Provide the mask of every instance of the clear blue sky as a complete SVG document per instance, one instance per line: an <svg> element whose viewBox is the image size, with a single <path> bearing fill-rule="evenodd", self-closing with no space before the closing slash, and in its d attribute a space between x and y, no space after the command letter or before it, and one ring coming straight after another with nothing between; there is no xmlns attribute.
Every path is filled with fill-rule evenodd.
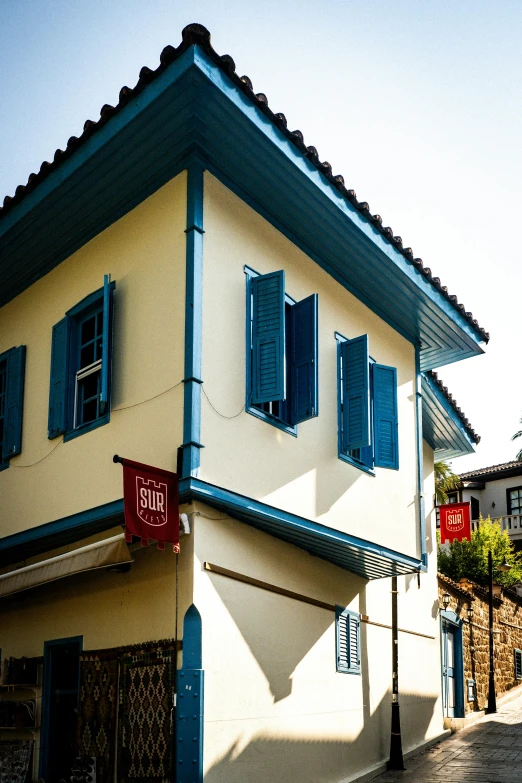
<svg viewBox="0 0 522 783"><path fill-rule="evenodd" d="M266 92L272 110L285 112L291 128L297 128L345 180L430 268L492 335L486 355L438 370L482 440L476 455L454 461L457 472L513 459L518 445L509 441L522 416L521 253L517 229L521 214L522 150L522 2L518 0L329 0L287 3L270 0L180 3L163 0L15 0L5 0L0 6L0 198L9 195L74 135L80 135L86 118L97 119L103 103L116 104L120 87L135 85L141 65L156 68L163 46L180 44L182 27L196 20L209 28L216 51L233 55L239 73L250 75L256 91Z"/></svg>

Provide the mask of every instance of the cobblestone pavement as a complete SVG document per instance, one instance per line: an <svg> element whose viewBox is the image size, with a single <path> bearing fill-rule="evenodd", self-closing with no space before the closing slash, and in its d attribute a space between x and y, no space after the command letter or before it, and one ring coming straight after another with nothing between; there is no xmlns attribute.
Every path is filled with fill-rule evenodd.
<svg viewBox="0 0 522 783"><path fill-rule="evenodd" d="M386 772L374 779L371 783L442 783L522 783L522 695L503 705L497 705L498 712L480 720L468 728L462 730L436 745L405 760L405 770L398 772Z"/></svg>

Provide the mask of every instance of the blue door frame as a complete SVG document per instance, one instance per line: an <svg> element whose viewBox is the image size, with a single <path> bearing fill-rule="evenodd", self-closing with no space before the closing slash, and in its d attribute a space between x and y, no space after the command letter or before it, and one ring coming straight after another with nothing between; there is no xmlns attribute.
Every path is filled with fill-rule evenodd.
<svg viewBox="0 0 522 783"><path fill-rule="evenodd" d="M464 717L464 689L463 666L462 622L454 612L444 610L441 614L441 643L443 711L444 717L457 718Z"/></svg>
<svg viewBox="0 0 522 783"><path fill-rule="evenodd" d="M52 732L54 685L55 674L53 660L53 653L65 649L77 650L79 656L83 648L83 636L78 636L44 642L44 655L42 697L42 718L39 768L39 776L47 782L51 759L50 752L50 743ZM75 687L79 692L79 665L78 668L78 679Z"/></svg>

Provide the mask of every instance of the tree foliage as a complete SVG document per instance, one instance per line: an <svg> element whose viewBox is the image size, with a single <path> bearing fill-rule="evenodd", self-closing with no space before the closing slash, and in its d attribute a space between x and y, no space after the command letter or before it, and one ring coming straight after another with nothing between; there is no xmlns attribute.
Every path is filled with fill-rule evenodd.
<svg viewBox="0 0 522 783"><path fill-rule="evenodd" d="M448 497L447 493L452 490L460 488L460 480L458 476L454 474L450 465L444 461L437 461L434 463L435 481L435 492L438 505L444 504L448 502Z"/></svg>
<svg viewBox="0 0 522 783"><path fill-rule="evenodd" d="M511 439L513 441L521 437L522 437L522 430L520 430L513 435ZM516 460L521 461L522 461L522 448L517 454L516 456ZM521 425L522 423L522 418L520 421Z"/></svg>
<svg viewBox="0 0 522 783"><path fill-rule="evenodd" d="M480 517L479 526L471 535L471 541L464 540L451 542L448 547L439 545L438 552L438 570L445 575L456 581L463 577L484 586L488 585L488 553L491 549L493 564L493 579L498 583L506 587L522 581L522 552L516 552L507 532L502 530L499 520L493 520L488 516L487 520ZM505 562L512 566L510 571L504 572L500 571L499 566Z"/></svg>

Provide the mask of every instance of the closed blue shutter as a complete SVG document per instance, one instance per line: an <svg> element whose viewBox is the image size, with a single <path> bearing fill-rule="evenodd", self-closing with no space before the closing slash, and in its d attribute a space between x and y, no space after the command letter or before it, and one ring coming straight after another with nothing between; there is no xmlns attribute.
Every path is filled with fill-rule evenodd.
<svg viewBox="0 0 522 783"><path fill-rule="evenodd" d="M26 349L24 345L9 351L7 358L7 380L5 414L5 431L1 459L6 460L20 453L21 449L23 410L25 366Z"/></svg>
<svg viewBox="0 0 522 783"><path fill-rule="evenodd" d="M522 679L522 651L518 649L514 649L515 669L515 679L519 680Z"/></svg>
<svg viewBox="0 0 522 783"><path fill-rule="evenodd" d="M373 368L374 410L375 454L375 466L398 470L398 422L397 399L397 377L396 368L375 364Z"/></svg>
<svg viewBox="0 0 522 783"><path fill-rule="evenodd" d="M103 297L102 358L100 399L102 416L105 411L109 401L112 363L112 334L113 312L113 291L115 284L110 282L110 275L104 275Z"/></svg>
<svg viewBox="0 0 522 783"><path fill-rule="evenodd" d="M336 666L337 671L352 673L360 673L361 669L360 652L360 616L341 607L336 607L336 653L337 657Z"/></svg>
<svg viewBox="0 0 522 783"><path fill-rule="evenodd" d="M292 306L290 311L291 315L290 413L290 423L294 425L318 415L318 296L315 294Z"/></svg>
<svg viewBox="0 0 522 783"><path fill-rule="evenodd" d="M285 399L285 279L284 270L253 278L251 282L252 290L252 403L257 404Z"/></svg>
<svg viewBox="0 0 522 783"><path fill-rule="evenodd" d="M364 335L351 340L340 343L341 359L342 391L342 452L346 453L351 450L371 445L370 426L370 389L368 335Z"/></svg>
<svg viewBox="0 0 522 783"><path fill-rule="evenodd" d="M52 339L51 368L48 423L48 438L53 438L65 432L66 426L66 412L68 379L67 374L68 366L69 318L64 318L53 327Z"/></svg>

